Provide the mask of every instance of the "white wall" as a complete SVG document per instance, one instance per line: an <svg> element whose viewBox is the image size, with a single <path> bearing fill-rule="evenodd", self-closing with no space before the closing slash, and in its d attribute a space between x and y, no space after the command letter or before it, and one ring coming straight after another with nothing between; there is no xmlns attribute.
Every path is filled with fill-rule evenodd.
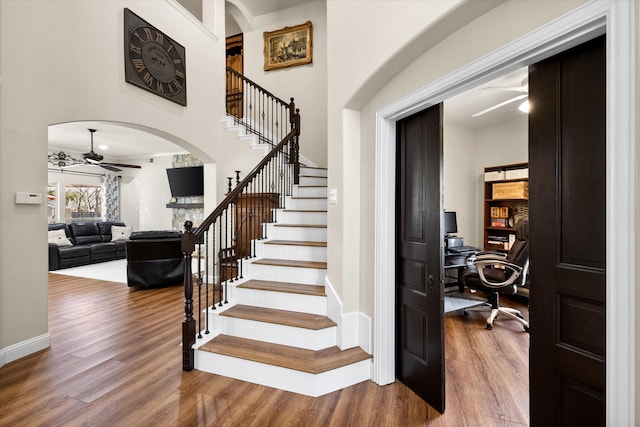
<svg viewBox="0 0 640 427"><path fill-rule="evenodd" d="M253 31L244 32L244 74L250 79L288 103L291 97L295 98L296 108L300 108L301 120L301 129L300 148L301 154L318 166L327 166L327 130L326 126L327 108L327 80L326 5L324 0L316 0L280 11L255 17L253 21L254 26ZM264 41L263 32L278 30L287 26L293 26L302 24L311 20L313 27L313 63L305 65L269 71L264 71Z"/></svg>
<svg viewBox="0 0 640 427"><path fill-rule="evenodd" d="M387 82L393 79L415 58L439 41L450 29L442 27L430 35L424 31L453 12L463 1L432 1L410 0L399 2L391 0L369 1L336 0L327 2L327 45L332 47L328 49L327 68L328 95L327 100L327 151L329 170L329 188L338 190L339 204L329 206L328 223L328 279L342 298L345 311L363 311L369 315L373 314L373 295L364 290L373 286L373 240L375 176L371 173L376 163L373 154L376 126L361 114L363 105ZM489 9L498 2L484 1L467 3L475 9L466 16L455 16L455 23L462 22L479 10ZM350 263L346 264L347 255L356 253L362 257L359 270ZM354 208L362 214L356 227L351 226ZM447 58L437 58L432 61L431 68L437 65ZM414 44L403 57L398 55L410 44ZM416 77L412 76L406 83L412 86ZM359 136L359 141L350 137L355 134ZM354 111L345 115L345 110ZM375 110L366 113L375 115ZM362 130L354 132L354 127Z"/></svg>
<svg viewBox="0 0 640 427"><path fill-rule="evenodd" d="M172 155L165 156L153 156L153 163L145 163L141 169L136 173L137 185L139 187L138 202L139 212L138 221L139 223L138 230L172 230L172 209L166 208L166 204L170 202L171 196L166 169L173 167L172 162ZM128 192L129 189L123 186L123 194ZM127 197L127 203L133 197Z"/></svg>
<svg viewBox="0 0 640 427"><path fill-rule="evenodd" d="M178 145L199 156L215 159L217 137L222 130L214 119L224 114L224 2L214 2L209 5L206 22L223 31L218 39L204 27L197 26L168 1L147 0L79 1L68 0L38 1L2 0L0 4L0 69L2 96L0 100L0 233L4 238L0 241L0 365L16 357L48 345L47 298L46 205L15 205L15 191L46 193L47 126L51 124L79 120L108 120L157 130ZM123 8L128 7L186 47L188 106L183 107L126 83L124 79L124 57ZM24 30L38 27L38 32Z"/></svg>
<svg viewBox="0 0 640 427"><path fill-rule="evenodd" d="M476 153L478 145L475 136L476 131L458 126L444 124L444 132L443 156L444 206L445 210L456 212L458 231L457 235L464 238L464 245L480 247L482 239L477 240L477 221L478 209L476 195ZM446 103L444 115L446 116Z"/></svg>
<svg viewBox="0 0 640 427"><path fill-rule="evenodd" d="M327 10L329 57L328 133L329 137L329 186L337 188L340 195L353 173L360 174L360 192L345 194L345 197L361 197L360 230L353 231L345 227L347 213L339 206L329 210L329 248L328 275L348 310L354 308L370 316L374 315L374 301L375 231L375 145L377 128L376 115L381 108L469 63L583 3L579 1L549 1L465 2L459 8L426 15L421 2L392 2L393 10L387 10L383 1L381 6L355 9L358 2L329 1ZM351 57L346 46L340 44L352 30L343 23L356 13L362 22L369 23L358 27L356 40L367 40L367 44L381 45L380 52L365 58L357 54ZM345 123L340 110L355 107L360 111L360 141L345 141L342 136ZM344 280L346 268L345 253L359 253L360 265L357 284ZM344 161L346 145L359 144L360 168ZM420 17L408 20L406 26L395 27L387 18L392 15L396 17ZM388 75L390 67L397 62L402 64L412 58L409 62L393 75ZM350 75L360 76L360 82L342 77L342 69L348 69ZM394 33L394 48L387 47L386 40L380 39ZM481 15L474 9L482 6L496 7ZM363 74L374 76L367 82L361 83ZM397 40L396 31L403 35L403 39ZM436 19L441 19L436 25L432 25ZM393 20L404 24L403 19Z"/></svg>

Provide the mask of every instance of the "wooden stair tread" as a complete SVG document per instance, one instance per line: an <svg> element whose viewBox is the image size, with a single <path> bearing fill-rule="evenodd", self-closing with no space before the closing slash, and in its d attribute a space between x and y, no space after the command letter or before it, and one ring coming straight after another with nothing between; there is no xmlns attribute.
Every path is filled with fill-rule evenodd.
<svg viewBox="0 0 640 427"><path fill-rule="evenodd" d="M302 209L284 209L283 212L303 212L322 213L326 213L329 212L325 209L326 210L314 210L306 209L308 210Z"/></svg>
<svg viewBox="0 0 640 427"><path fill-rule="evenodd" d="M308 169L323 170L328 170L328 168L324 167L312 166L308 166L303 164L302 163L300 167L304 169Z"/></svg>
<svg viewBox="0 0 640 427"><path fill-rule="evenodd" d="M225 316L268 323L295 327L312 330L319 330L337 326L336 323L326 316L314 314L284 310L273 309L239 304L232 307L224 311L220 316Z"/></svg>
<svg viewBox="0 0 640 427"><path fill-rule="evenodd" d="M258 280L250 280L236 287L242 288L277 292L297 294L326 297L325 287L322 285L312 285L293 283Z"/></svg>
<svg viewBox="0 0 640 427"><path fill-rule="evenodd" d="M291 196L291 199L296 200L301 200L299 199L307 200L307 199L311 200L318 199L322 199L326 200L328 198L325 196Z"/></svg>
<svg viewBox="0 0 640 427"><path fill-rule="evenodd" d="M265 265L280 266L287 267L308 268L327 269L327 262L310 261L294 260L276 259L272 259L264 258L253 261L253 264Z"/></svg>
<svg viewBox="0 0 640 427"><path fill-rule="evenodd" d="M200 350L267 364L314 374L318 374L365 360L370 359L371 356L358 347L345 350L341 350L336 346L316 351L252 340L224 335L219 335L211 341L201 346Z"/></svg>
<svg viewBox="0 0 640 427"><path fill-rule="evenodd" d="M327 228L327 224L293 224L277 223L272 224L276 227L286 227L305 228Z"/></svg>
<svg viewBox="0 0 640 427"><path fill-rule="evenodd" d="M265 241L264 244L280 245L297 246L302 246L323 247L327 247L327 242L309 241L305 241L283 240L271 240L269 241Z"/></svg>

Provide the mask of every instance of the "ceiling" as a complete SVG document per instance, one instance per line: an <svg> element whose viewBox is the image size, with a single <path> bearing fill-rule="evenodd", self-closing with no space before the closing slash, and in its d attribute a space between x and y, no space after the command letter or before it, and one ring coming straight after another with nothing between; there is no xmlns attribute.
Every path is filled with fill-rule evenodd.
<svg viewBox="0 0 640 427"><path fill-rule="evenodd" d="M285 9L312 1L313 0L271 0L267 1L263 0L236 0L237 2L242 4L249 13L254 17Z"/></svg>
<svg viewBox="0 0 640 427"><path fill-rule="evenodd" d="M520 99L476 117L471 117L475 114L498 104L527 94L527 92L518 91L527 81L528 68L523 68L448 99L444 103L444 119L446 123L472 129L477 129L515 119L526 114L517 109L527 97Z"/></svg>
<svg viewBox="0 0 640 427"><path fill-rule="evenodd" d="M105 158L114 161L121 161L144 158L149 158L153 156L185 153L185 150L170 141L149 133L113 122L93 121L80 121L53 125L49 126L48 137L49 153L62 151L68 154L76 155L90 152L91 135L88 129L96 129L94 136L94 151L105 156Z"/></svg>

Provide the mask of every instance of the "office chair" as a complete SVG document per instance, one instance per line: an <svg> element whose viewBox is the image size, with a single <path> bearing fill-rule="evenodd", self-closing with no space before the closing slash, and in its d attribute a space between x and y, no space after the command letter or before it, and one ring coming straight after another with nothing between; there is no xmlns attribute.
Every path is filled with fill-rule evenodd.
<svg viewBox="0 0 640 427"><path fill-rule="evenodd" d="M487 320L487 329L492 330L494 320L499 314L503 314L510 318L519 321L524 327L525 331L529 331L529 324L518 309L499 306L499 294L516 294L518 285L526 284L529 262L528 233L528 219L522 219L516 225L516 238L511 248L507 254L488 252L478 254L473 266L467 268L461 272L461 282L463 286L483 292L486 296L488 301L479 306L466 310L464 314L468 317L468 311L477 311L490 309L491 313Z"/></svg>

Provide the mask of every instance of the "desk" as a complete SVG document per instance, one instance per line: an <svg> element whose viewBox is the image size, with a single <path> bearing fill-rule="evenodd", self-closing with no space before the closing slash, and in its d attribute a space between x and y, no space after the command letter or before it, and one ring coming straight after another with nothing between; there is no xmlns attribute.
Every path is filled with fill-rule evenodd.
<svg viewBox="0 0 640 427"><path fill-rule="evenodd" d="M476 247L469 250L462 252L457 252L445 250L444 259L444 284L445 288L455 286L460 286L459 279L458 280L460 271L468 266L469 258L482 251Z"/></svg>

